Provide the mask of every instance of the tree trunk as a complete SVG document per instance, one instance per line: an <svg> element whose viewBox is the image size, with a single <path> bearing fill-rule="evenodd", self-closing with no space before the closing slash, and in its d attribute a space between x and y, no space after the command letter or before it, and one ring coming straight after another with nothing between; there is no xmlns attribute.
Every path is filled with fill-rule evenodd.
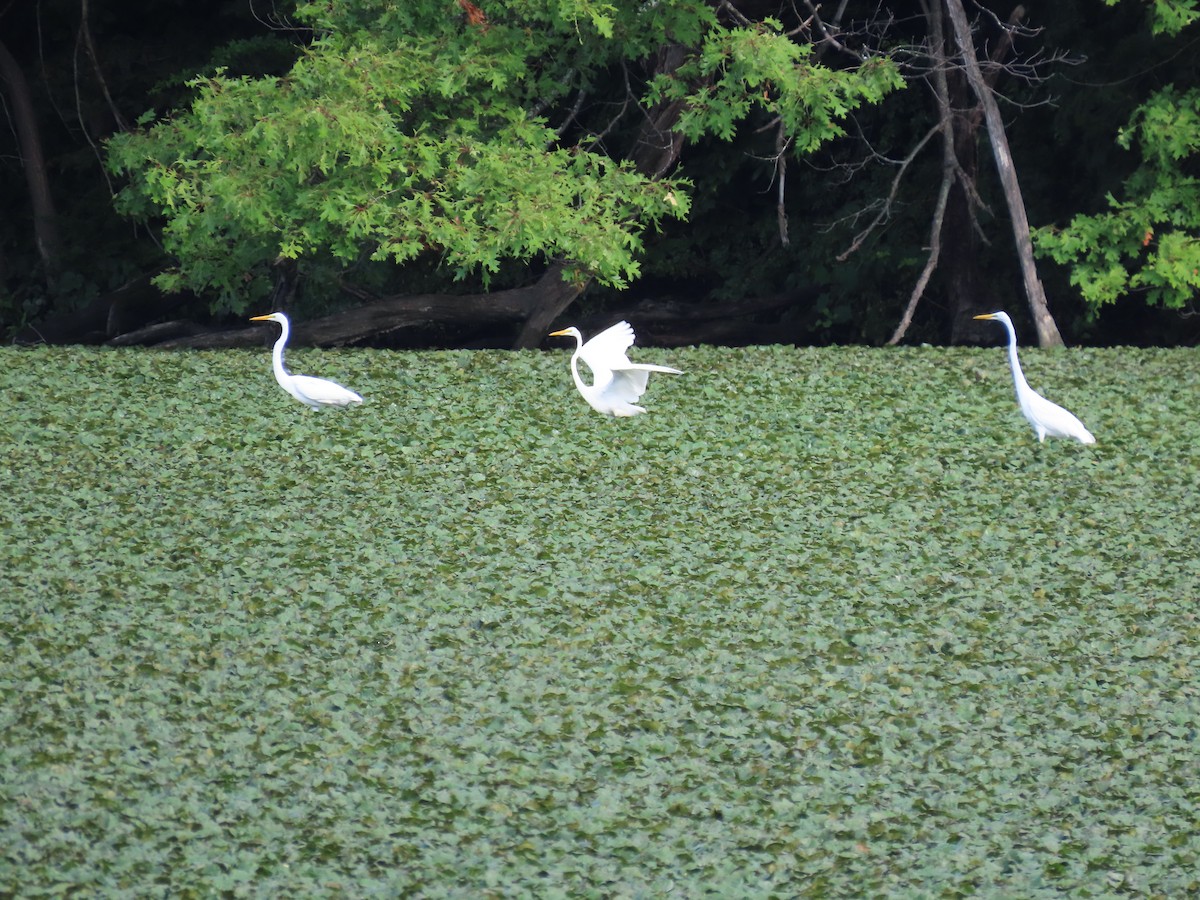
<svg viewBox="0 0 1200 900"><path fill-rule="evenodd" d="M682 149L683 137L673 130L685 107L684 101L663 101L647 110L631 155L637 170L644 175L654 179L660 178L668 172L678 159ZM676 44L672 44L659 52L651 77L675 72L689 57L686 47Z"/></svg>
<svg viewBox="0 0 1200 900"><path fill-rule="evenodd" d="M672 130L685 106L679 100L659 104L648 110L631 155L637 171L655 180L665 175L676 162L682 149L683 137ZM563 280L564 264L556 261L530 290L535 294L534 304L516 342L517 350L539 346L553 322L586 288L586 284ZM688 57L686 49L678 45L673 45L660 52L654 66L654 75L675 71Z"/></svg>
<svg viewBox="0 0 1200 900"><path fill-rule="evenodd" d="M516 349L531 349L539 346L555 320L584 290L585 285L563 280L564 265L556 261L534 285L522 290L529 295L532 308L516 341Z"/></svg>
<svg viewBox="0 0 1200 900"><path fill-rule="evenodd" d="M968 80L982 107L995 162L1009 211L1028 301L1033 315L1040 347L1062 346L1063 341L1047 306L1043 288L1037 275L1028 221L1019 184L1000 113L993 94L984 79L975 52L970 28L961 0L945 0L959 52L963 60Z"/></svg>
<svg viewBox="0 0 1200 900"><path fill-rule="evenodd" d="M961 202L969 201L959 181L962 168L959 164L955 142L956 118L945 64L947 57L941 7L922 4L930 27L931 52L933 56L932 81L942 149L942 166L941 181L930 228L929 253L924 267L910 295L909 301L898 325L886 344L893 347L902 340L911 324L918 303L939 263L943 250L943 236L947 210L952 191L958 190ZM951 248L950 267L952 273L964 269L962 258L953 255L953 249L962 236L952 229L945 233L947 247Z"/></svg>
<svg viewBox="0 0 1200 900"><path fill-rule="evenodd" d="M978 172L977 131L983 120L962 67L950 69L946 75L952 113L952 147L959 174L949 197L944 233L946 244L946 288L951 320L950 343L961 343L964 337L963 322L973 322L974 314L994 311L997 306L991 281L979 278L978 256L982 239L976 215L978 208ZM952 54L949 48L943 47L942 63L949 66ZM935 4L931 14L944 18L944 9ZM974 192L967 190L968 183Z"/></svg>
<svg viewBox="0 0 1200 900"><path fill-rule="evenodd" d="M505 324L524 322L525 328L539 337L527 346L538 346L546 331L537 321L557 307L559 311L577 295L578 288L562 280L560 270L555 265L536 283L527 287L473 295L403 295L377 299L323 318L293 323L292 333L297 344L337 346L359 343L402 329L423 327L433 323ZM156 344L164 348L195 348L208 349L257 345L261 340L261 329L255 325L242 328L182 337ZM130 337L124 337L121 343L131 343Z"/></svg>
<svg viewBox="0 0 1200 900"><path fill-rule="evenodd" d="M972 318L977 314L995 311L1002 305L995 281L980 278L979 253L984 240L977 219L976 211L982 204L977 192L978 170L977 135L983 119L982 104L973 100L974 94L961 66L947 71L953 108L958 111L954 116L954 152L961 175L951 194L944 233L946 241L946 289L951 321L950 344L979 342L981 332L980 323ZM990 92L1004 69L1001 64L1013 46L1008 31L994 44L990 57L993 66L984 78ZM1024 7L1017 6L1007 20L1010 27L1017 25L1024 16ZM946 15L940 3L933 6L933 13L940 19ZM949 51L944 48L940 62L950 68ZM964 185L964 181L972 186L969 192Z"/></svg>
<svg viewBox="0 0 1200 900"><path fill-rule="evenodd" d="M15 125L32 208L35 243L46 274L47 285L53 293L60 265L62 253L57 227L57 218L50 189L33 102L27 81L19 65L4 44L0 41L0 79L4 82L10 110Z"/></svg>
<svg viewBox="0 0 1200 900"><path fill-rule="evenodd" d="M950 317L950 342L955 345L969 339L980 323L973 321L973 315L996 310L1000 304L995 283L991 279L981 278L979 255L986 243L978 222L977 211L982 207L977 191L979 167L977 132L982 120L981 116L963 113L970 104L971 91L960 71L951 71L948 80L953 109L953 151L958 173L949 196L943 231L945 242L945 285Z"/></svg>

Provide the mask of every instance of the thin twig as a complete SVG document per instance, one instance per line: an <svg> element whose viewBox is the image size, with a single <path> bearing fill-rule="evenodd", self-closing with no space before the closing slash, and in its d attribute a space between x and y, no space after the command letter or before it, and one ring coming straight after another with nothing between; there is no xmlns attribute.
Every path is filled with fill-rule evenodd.
<svg viewBox="0 0 1200 900"><path fill-rule="evenodd" d="M893 203L905 174L913 161L931 139L942 130L943 124L939 122L924 135L906 157L900 161L899 169L893 179L887 198L883 201L875 218L853 238L850 246L836 257L838 262L843 262L858 250L879 224L889 219Z"/></svg>
<svg viewBox="0 0 1200 900"><path fill-rule="evenodd" d="M75 52L72 56L74 93L77 119L84 137L96 158L110 195L115 195L114 187L106 169L100 149L92 137L88 126L84 118L82 98L80 90L79 58L80 46L83 41L81 25L80 33L77 37ZM86 10L86 0L83 1Z"/></svg>
<svg viewBox="0 0 1200 900"><path fill-rule="evenodd" d="M95 76L118 129L122 131L128 131L129 127L120 110L117 106L110 92L99 61L99 57L95 47L90 28L89 0L81 0L81 17L80 30L92 67Z"/></svg>
<svg viewBox="0 0 1200 900"><path fill-rule="evenodd" d="M585 91L579 89L577 98L575 102L566 114L562 123L555 131L556 135L561 139L568 128L577 118L588 95Z"/></svg>

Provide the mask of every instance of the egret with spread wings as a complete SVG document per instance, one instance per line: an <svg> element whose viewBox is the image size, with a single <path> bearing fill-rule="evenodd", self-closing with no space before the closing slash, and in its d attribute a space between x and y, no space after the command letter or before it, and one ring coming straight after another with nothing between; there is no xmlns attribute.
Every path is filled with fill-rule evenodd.
<svg viewBox="0 0 1200 900"><path fill-rule="evenodd" d="M579 392L591 407L603 414L616 417L633 416L645 412L644 408L635 404L646 390L650 374L654 372L682 374L681 370L659 365L632 363L625 353L634 342L634 334L631 326L623 320L596 335L585 343L579 330L575 326L553 332L549 336L570 336L577 340L577 348L571 359L572 376ZM592 372L593 383L589 385L581 378L578 363L581 358Z"/></svg>

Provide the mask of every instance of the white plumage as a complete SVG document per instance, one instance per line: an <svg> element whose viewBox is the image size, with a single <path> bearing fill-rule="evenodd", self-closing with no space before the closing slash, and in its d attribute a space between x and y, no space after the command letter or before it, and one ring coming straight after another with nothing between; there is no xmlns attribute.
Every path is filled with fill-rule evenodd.
<svg viewBox="0 0 1200 900"><path fill-rule="evenodd" d="M290 374L286 369L283 360L283 352L290 333L290 322L284 313L278 312L267 315L252 317L249 321L272 321L281 324L281 333L273 348L273 369L276 380L283 389L297 400L314 409L325 407L344 407L363 403L363 399L360 395L332 381L311 376Z"/></svg>
<svg viewBox="0 0 1200 900"><path fill-rule="evenodd" d="M650 373L654 372L682 374L681 370L659 365L632 363L625 353L634 344L634 332L628 322L621 321L584 342L580 332L575 326L553 332L549 336L571 336L577 340L577 348L571 359L572 375L577 388L588 404L602 414L618 417L633 416L645 412L644 408L634 404L646 390ZM592 371L593 382L590 386L584 382L579 373L578 363L581 358Z"/></svg>
<svg viewBox="0 0 1200 900"><path fill-rule="evenodd" d="M1033 428L1040 442L1044 442L1045 437L1073 438L1085 444L1095 444L1095 438L1075 415L1062 407L1044 398L1029 386L1024 376L1018 359L1016 333L1010 318L1004 311L975 316L975 319L997 321L1005 327L1009 336L1008 352L1017 399L1022 412Z"/></svg>

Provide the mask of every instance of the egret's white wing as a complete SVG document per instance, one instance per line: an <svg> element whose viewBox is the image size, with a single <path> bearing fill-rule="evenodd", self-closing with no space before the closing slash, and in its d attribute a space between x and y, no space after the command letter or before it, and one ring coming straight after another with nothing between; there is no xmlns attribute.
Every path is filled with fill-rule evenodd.
<svg viewBox="0 0 1200 900"><path fill-rule="evenodd" d="M614 370L612 380L602 395L607 399L618 402L631 403L639 399L646 390L650 373L646 370L629 368Z"/></svg>
<svg viewBox="0 0 1200 900"><path fill-rule="evenodd" d="M1031 390L1031 396L1026 398L1029 408L1025 414L1034 425L1035 430L1040 427L1048 437L1073 438L1084 443L1094 443L1095 439L1079 419L1068 410Z"/></svg>
<svg viewBox="0 0 1200 900"><path fill-rule="evenodd" d="M650 372L661 372L673 374L683 374L680 370L668 367L648 364L630 364L629 366L612 371L610 380L603 389L596 391L594 406L602 411L617 416L630 416L644 412L644 409L633 404L646 392Z"/></svg>
<svg viewBox="0 0 1200 900"><path fill-rule="evenodd" d="M629 366L629 361L625 352L634 342L634 333L628 322L621 321L596 335L581 345L578 355L599 378L601 370L609 370Z"/></svg>
<svg viewBox="0 0 1200 900"><path fill-rule="evenodd" d="M291 375L291 383L302 402L306 402L311 406L345 406L362 403L362 396L332 381L305 375Z"/></svg>
<svg viewBox="0 0 1200 900"><path fill-rule="evenodd" d="M597 409L607 414L619 417L631 416L643 413L645 409L634 404L646 390L650 372L639 369L620 369L612 372L610 380L603 389L596 392L592 405Z"/></svg>
<svg viewBox="0 0 1200 900"><path fill-rule="evenodd" d="M653 364L644 364L630 363L619 368L626 370L633 370L649 372L658 372L681 375L682 371L671 367Z"/></svg>
<svg viewBox="0 0 1200 900"><path fill-rule="evenodd" d="M660 372L674 374L683 374L680 370L664 366L648 364L632 364L613 370L611 384L604 393L631 402L639 398L647 389L648 379L651 372Z"/></svg>

